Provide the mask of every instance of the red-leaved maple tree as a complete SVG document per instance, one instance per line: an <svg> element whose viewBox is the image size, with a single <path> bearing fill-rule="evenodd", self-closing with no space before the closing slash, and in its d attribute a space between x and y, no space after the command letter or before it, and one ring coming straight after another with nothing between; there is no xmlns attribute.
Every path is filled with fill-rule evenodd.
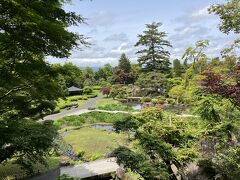
<svg viewBox="0 0 240 180"><path fill-rule="evenodd" d="M203 86L203 91L208 93L215 94L216 94L222 97L229 99L232 103L238 107L240 107L240 63L238 63L235 67L231 72L231 73L227 75L223 75L217 74L211 71L206 71L202 74L206 77L201 81L202 88Z"/></svg>

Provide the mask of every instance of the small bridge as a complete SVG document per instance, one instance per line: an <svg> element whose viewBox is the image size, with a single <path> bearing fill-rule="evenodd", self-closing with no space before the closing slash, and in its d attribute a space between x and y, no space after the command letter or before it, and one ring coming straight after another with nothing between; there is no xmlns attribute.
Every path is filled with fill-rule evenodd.
<svg viewBox="0 0 240 180"><path fill-rule="evenodd" d="M114 158L110 158L106 159L98 160L92 162L80 164L80 165L71 166L63 167L61 168L60 173L61 175L65 174L69 175L73 177L87 179L95 179L99 177L107 177L111 176L111 173L118 171L116 170L120 168L119 166L116 162L116 159Z"/></svg>

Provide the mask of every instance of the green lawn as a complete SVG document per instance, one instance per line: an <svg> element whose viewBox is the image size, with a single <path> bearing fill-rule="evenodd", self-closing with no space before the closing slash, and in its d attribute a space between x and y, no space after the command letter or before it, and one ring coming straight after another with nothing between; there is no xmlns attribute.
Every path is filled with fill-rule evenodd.
<svg viewBox="0 0 240 180"><path fill-rule="evenodd" d="M65 135L63 135L63 139L68 143L72 145L75 152L76 153L81 150L85 150L85 155L82 157L87 160L92 160L93 156L97 156L97 158L103 158L106 153L110 153L113 149L121 145L127 144L127 136L123 134L117 134L113 132L109 132L102 130L92 128L84 127L82 128L77 130L73 130L69 131L69 133Z"/></svg>
<svg viewBox="0 0 240 180"><path fill-rule="evenodd" d="M26 177L26 171L22 169L21 168L19 165L15 164L12 164L14 163L10 161L4 165L0 164L0 179L6 180L15 179L17 176L17 178L21 178ZM45 167L44 165L38 164L35 165L35 169L36 171L38 170L42 173L55 169L58 167L59 167L60 162L59 157L50 157L47 161L49 167Z"/></svg>

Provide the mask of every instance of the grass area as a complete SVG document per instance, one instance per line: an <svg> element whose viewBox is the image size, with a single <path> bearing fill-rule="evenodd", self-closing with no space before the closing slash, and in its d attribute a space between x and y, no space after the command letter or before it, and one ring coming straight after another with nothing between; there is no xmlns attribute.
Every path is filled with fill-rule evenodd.
<svg viewBox="0 0 240 180"><path fill-rule="evenodd" d="M26 171L22 169L21 170L21 166L17 164L14 164L11 160L4 165L0 164L0 179L3 180L1 179L5 180L16 179L17 176L17 179L27 177ZM58 167L59 167L60 162L59 157L51 157L47 160L48 166L48 167L43 166L45 165L37 164L35 166L35 170L38 171L38 169L40 173L44 173L57 168Z"/></svg>
<svg viewBox="0 0 240 180"><path fill-rule="evenodd" d="M128 116L129 116L128 114L120 113L116 113L98 112L92 112L88 113L82 114L78 116L70 116L62 118L54 122L55 125L59 128L65 125L66 126L80 126L84 124L85 123L89 124L96 123L114 123L114 122L122 120Z"/></svg>
<svg viewBox="0 0 240 180"><path fill-rule="evenodd" d="M97 102L96 105L97 109L107 110L112 111L133 111L133 109L132 108L128 106L123 104L120 102L116 100L114 100L110 98L107 98L103 99Z"/></svg>
<svg viewBox="0 0 240 180"><path fill-rule="evenodd" d="M117 134L113 132L109 132L102 130L92 128L84 127L78 130L72 130L67 133L67 134L63 135L63 139L67 142L72 145L74 152L76 153L80 151L84 151L85 153L82 157L86 160L93 160L104 157L106 154L111 152L112 150L120 145L123 145L127 143L127 139L126 135L122 134Z"/></svg>

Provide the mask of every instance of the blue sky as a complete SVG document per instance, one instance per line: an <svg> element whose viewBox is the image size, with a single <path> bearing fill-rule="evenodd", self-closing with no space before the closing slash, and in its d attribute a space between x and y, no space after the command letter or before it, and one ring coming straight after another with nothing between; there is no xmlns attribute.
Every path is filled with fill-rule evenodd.
<svg viewBox="0 0 240 180"><path fill-rule="evenodd" d="M173 46L169 51L171 52L171 60L181 57L187 47L192 46L197 40L208 39L210 40L210 45L206 52L209 56L215 57L219 55L220 50L229 45L237 36L233 34L225 35L218 30L218 25L220 21L217 16L208 14L207 9L210 5L218 3L224 3L224 0L91 0L72 0L71 4L64 5L64 9L67 11L73 11L87 18L86 23L78 26L69 28L69 30L85 35L93 45L89 48L82 48L82 52L76 49L72 51L72 56L67 59L59 59L47 58L52 63L63 63L66 61L70 61L79 66L90 66L94 67L109 63L114 66L117 65L118 59L122 53L126 53L132 62L137 62L137 57L136 53L137 49L134 45L137 40L137 35L142 33L145 28L145 24L150 23L154 21L163 23L159 30L162 31L166 31L168 34L167 38Z"/></svg>

